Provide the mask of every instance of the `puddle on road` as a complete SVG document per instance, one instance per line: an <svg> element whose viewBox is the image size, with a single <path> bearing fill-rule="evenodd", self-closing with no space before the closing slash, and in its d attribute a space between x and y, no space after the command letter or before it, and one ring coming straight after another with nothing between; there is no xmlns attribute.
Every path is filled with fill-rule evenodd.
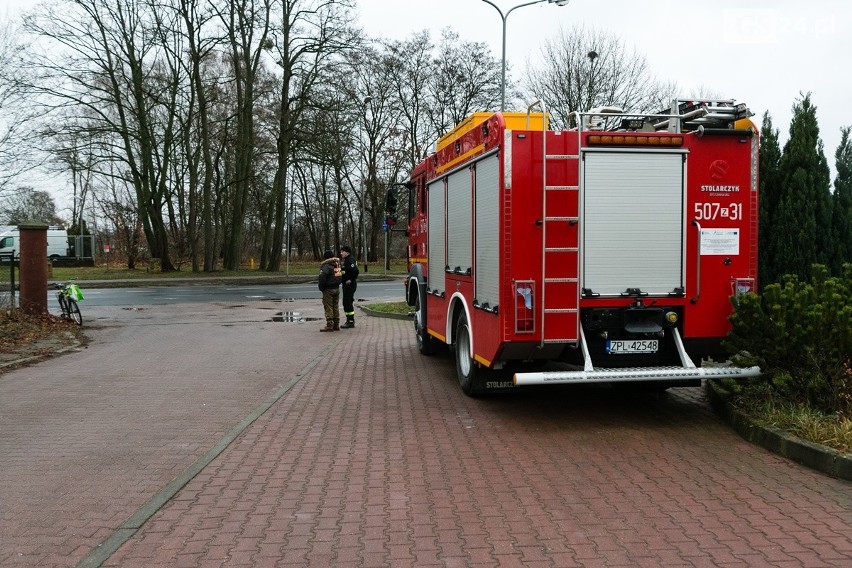
<svg viewBox="0 0 852 568"><path fill-rule="evenodd" d="M275 322L294 323L298 323L314 321L317 321L321 318L315 317L309 317L303 316L301 312L284 311L276 313L272 318L271 321Z"/></svg>

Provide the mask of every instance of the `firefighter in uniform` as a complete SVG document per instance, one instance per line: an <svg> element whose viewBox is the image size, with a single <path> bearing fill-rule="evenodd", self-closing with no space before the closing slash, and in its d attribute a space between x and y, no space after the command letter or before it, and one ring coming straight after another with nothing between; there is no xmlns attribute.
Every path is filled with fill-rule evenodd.
<svg viewBox="0 0 852 568"><path fill-rule="evenodd" d="M355 260L352 256L352 252L349 246L343 245L340 250L340 257L342 260L342 291L343 311L347 321L340 327L345 328L355 328L354 294L357 288L357 279L359 274L359 270Z"/></svg>

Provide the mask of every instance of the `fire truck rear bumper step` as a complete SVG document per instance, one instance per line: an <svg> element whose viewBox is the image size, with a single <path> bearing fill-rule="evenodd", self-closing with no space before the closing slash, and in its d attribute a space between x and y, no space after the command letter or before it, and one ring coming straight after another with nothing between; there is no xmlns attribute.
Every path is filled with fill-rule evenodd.
<svg viewBox="0 0 852 568"><path fill-rule="evenodd" d="M744 378L760 376L760 367L754 366L749 368L726 367L703 367L699 368L665 367L634 368L626 369L602 369L575 371L553 371L522 373L516 373L513 378L514 384L519 386L528 385L617 382L656 381L678 381L689 379Z"/></svg>

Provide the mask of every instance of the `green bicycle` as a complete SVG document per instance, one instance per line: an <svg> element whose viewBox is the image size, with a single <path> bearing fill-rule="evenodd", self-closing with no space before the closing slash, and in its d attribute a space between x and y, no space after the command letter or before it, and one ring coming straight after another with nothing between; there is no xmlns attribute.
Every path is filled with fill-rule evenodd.
<svg viewBox="0 0 852 568"><path fill-rule="evenodd" d="M73 320L78 325L82 326L82 316L78 304L79 301L83 300L83 295L81 290L78 285L72 282L57 283L53 286L57 291L57 298L60 306L62 318Z"/></svg>

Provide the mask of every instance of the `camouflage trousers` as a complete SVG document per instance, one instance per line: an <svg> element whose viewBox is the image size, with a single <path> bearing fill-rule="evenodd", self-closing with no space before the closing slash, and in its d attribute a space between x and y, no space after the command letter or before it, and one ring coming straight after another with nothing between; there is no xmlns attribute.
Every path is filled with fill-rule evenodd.
<svg viewBox="0 0 852 568"><path fill-rule="evenodd" d="M340 317L339 305L340 295L339 287L332 288L328 288L323 291L323 303L324 313L326 320L330 320L339 321Z"/></svg>

